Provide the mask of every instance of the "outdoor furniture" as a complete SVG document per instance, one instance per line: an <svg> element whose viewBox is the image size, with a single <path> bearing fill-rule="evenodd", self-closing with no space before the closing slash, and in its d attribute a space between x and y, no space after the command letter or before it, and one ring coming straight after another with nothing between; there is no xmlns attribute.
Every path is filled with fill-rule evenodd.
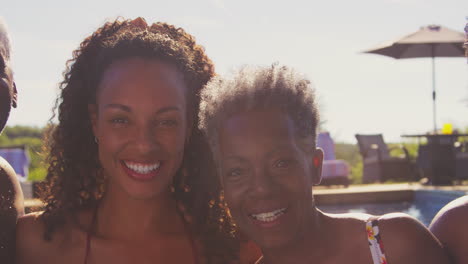
<svg viewBox="0 0 468 264"><path fill-rule="evenodd" d="M434 185L444 185L451 184L455 180L463 180L468 179L468 154L467 149L458 142L458 137L468 137L468 134L418 134L414 135L402 135L402 137L427 138L427 144L420 144L418 150L418 155L416 163L417 167L430 181Z"/></svg>
<svg viewBox="0 0 468 264"><path fill-rule="evenodd" d="M463 180L468 180L468 152L457 152L455 156L455 179L460 181Z"/></svg>
<svg viewBox="0 0 468 264"><path fill-rule="evenodd" d="M359 149L363 159L363 183L382 182L389 180L404 180L408 181L415 180L415 173L414 166L411 162L407 150L402 145L401 147L404 152L403 157L394 157L390 156L390 152L388 147L384 141L382 134L365 135L357 134L355 136L358 142Z"/></svg>
<svg viewBox="0 0 468 264"><path fill-rule="evenodd" d="M4 158L12 167L18 176L19 181L24 181L27 179L30 162L28 151L24 145L18 146L0 147L0 156Z"/></svg>
<svg viewBox="0 0 468 264"><path fill-rule="evenodd" d="M318 134L317 141L317 147L320 147L324 152L324 160L322 166L322 176L321 185L340 185L349 186L349 165L346 161L342 160L337 160L335 154L335 145L333 140L328 132L323 132Z"/></svg>

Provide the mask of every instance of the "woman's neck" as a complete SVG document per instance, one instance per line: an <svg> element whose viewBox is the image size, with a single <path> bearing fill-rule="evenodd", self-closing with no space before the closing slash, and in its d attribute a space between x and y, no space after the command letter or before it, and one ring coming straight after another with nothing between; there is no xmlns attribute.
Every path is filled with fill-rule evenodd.
<svg viewBox="0 0 468 264"><path fill-rule="evenodd" d="M322 257L319 257L327 253L323 250L327 247L328 241L330 241L330 237L326 230L328 230L327 225L327 219L328 217L318 210L314 210L313 215L313 219L310 223L309 228L302 233L302 236L298 237L289 243L278 248L262 249L263 255L263 260L259 263L266 264L289 263L312 263Z"/></svg>
<svg viewBox="0 0 468 264"><path fill-rule="evenodd" d="M182 219L177 210L176 202L169 191L149 199L136 199L131 197L120 191L114 190L108 190L97 207L97 220L94 229L96 235L111 239L137 240L160 235L172 235L184 232Z"/></svg>

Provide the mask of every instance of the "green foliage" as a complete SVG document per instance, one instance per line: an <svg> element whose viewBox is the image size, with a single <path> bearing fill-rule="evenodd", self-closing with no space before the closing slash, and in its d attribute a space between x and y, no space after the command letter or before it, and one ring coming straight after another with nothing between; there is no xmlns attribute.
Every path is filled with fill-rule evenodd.
<svg viewBox="0 0 468 264"><path fill-rule="evenodd" d="M406 148L406 149L411 160L415 160L417 156L418 152L418 148L419 144L416 142L411 142L402 144L398 143L389 143L388 146L390 153L391 156L400 157L405 156L404 151L402 147Z"/></svg>
<svg viewBox="0 0 468 264"><path fill-rule="evenodd" d="M363 165L362 158L360 161L350 165L351 167L350 172L351 180L351 184L362 184L363 172Z"/></svg>
<svg viewBox="0 0 468 264"><path fill-rule="evenodd" d="M336 158L347 161L350 166L350 176L352 184L357 184L362 183L362 159L359 150L358 146L356 144L342 143L335 143L335 150Z"/></svg>
<svg viewBox="0 0 468 264"><path fill-rule="evenodd" d="M14 126L12 127L6 127L2 135L4 135L11 139L20 138L42 138L44 129L42 128L33 127L27 126Z"/></svg>
<svg viewBox="0 0 468 264"><path fill-rule="evenodd" d="M28 180L31 181L41 181L45 179L47 173L47 169L44 167L38 167L34 169L32 169L29 171Z"/></svg>
<svg viewBox="0 0 468 264"><path fill-rule="evenodd" d="M43 143L43 137L45 129L41 128L24 126L15 126L11 127L6 127L2 134L0 136L0 147L21 146L26 146L30 159L31 163L30 163L28 180L37 181L43 180L45 178L46 170L44 162L44 156L42 155Z"/></svg>

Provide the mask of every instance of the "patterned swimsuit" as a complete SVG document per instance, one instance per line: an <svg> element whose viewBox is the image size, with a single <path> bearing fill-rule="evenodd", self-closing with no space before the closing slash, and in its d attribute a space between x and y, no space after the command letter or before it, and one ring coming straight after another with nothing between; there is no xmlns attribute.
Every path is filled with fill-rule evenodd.
<svg viewBox="0 0 468 264"><path fill-rule="evenodd" d="M385 256L383 244L380 234L377 217L371 217L366 223L366 231L370 249L373 261L374 264L388 264Z"/></svg>

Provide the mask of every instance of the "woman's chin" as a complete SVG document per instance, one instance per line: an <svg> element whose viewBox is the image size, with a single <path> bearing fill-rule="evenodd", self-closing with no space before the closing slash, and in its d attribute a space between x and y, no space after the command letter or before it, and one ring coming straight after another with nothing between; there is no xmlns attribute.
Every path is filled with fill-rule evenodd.
<svg viewBox="0 0 468 264"><path fill-rule="evenodd" d="M125 190L129 198L137 200L146 200L159 199L165 197L169 197L170 193L169 188L166 188L159 190L152 188L131 188L133 189L128 188Z"/></svg>

